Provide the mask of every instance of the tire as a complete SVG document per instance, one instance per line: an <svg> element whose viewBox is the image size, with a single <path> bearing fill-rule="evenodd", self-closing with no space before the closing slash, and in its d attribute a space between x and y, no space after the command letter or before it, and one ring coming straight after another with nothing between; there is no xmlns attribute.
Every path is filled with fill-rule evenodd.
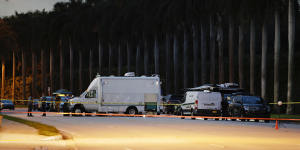
<svg viewBox="0 0 300 150"><path fill-rule="evenodd" d="M138 112L136 108L134 107L131 107L127 108L127 109L126 113L130 115L136 115Z"/></svg>
<svg viewBox="0 0 300 150"><path fill-rule="evenodd" d="M185 119L184 114L182 109L181 108L180 113L181 119Z"/></svg>
<svg viewBox="0 0 300 150"><path fill-rule="evenodd" d="M194 120L195 120L195 117L193 117L194 115L194 110L191 110L191 119Z"/></svg>
<svg viewBox="0 0 300 150"><path fill-rule="evenodd" d="M78 106L74 108L73 113L83 113L84 111L82 110L84 109ZM81 114L77 115L79 114L74 114L71 116L83 116Z"/></svg>

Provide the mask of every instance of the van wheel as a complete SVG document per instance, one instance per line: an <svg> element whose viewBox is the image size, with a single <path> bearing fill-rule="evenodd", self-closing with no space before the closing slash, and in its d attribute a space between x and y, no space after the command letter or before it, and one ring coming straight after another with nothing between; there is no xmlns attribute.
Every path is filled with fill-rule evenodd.
<svg viewBox="0 0 300 150"><path fill-rule="evenodd" d="M83 113L83 109L82 108L77 106L77 107L74 108L73 113L80 113L78 114L74 114L71 116L82 116L81 112L82 113Z"/></svg>
<svg viewBox="0 0 300 150"><path fill-rule="evenodd" d="M127 114L132 115L136 115L138 112L136 108L134 107L129 107L126 112Z"/></svg>

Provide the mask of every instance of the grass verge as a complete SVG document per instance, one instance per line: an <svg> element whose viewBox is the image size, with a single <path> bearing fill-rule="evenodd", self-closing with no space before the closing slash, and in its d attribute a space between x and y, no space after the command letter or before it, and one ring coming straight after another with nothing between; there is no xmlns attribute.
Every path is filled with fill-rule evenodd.
<svg viewBox="0 0 300 150"><path fill-rule="evenodd" d="M277 114L271 114L271 118L280 118L284 119L282 118L287 119L300 119L300 115L293 115L279 114L281 115Z"/></svg>
<svg viewBox="0 0 300 150"><path fill-rule="evenodd" d="M59 129L58 131L55 127L43 124L38 122L32 121L27 120L19 118L6 115L3 115L2 113L3 119L5 119L21 123L27 125L36 129L37 129L39 134L41 135L48 136L52 136L59 135Z"/></svg>

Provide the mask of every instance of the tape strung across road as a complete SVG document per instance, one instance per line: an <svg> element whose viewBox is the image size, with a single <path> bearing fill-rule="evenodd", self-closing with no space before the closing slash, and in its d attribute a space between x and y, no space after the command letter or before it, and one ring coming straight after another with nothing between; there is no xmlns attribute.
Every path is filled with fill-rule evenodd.
<svg viewBox="0 0 300 150"><path fill-rule="evenodd" d="M100 104L115 105L146 105L143 103L110 103L104 102ZM15 102L26 102L30 101L35 102L44 102L53 103L58 102L54 100L56 99L51 100L53 101L44 101L28 100L15 100ZM101 103L93 102L64 102L60 101L60 102L65 103L76 103L91 104L99 104ZM158 104L161 106L179 106L182 104ZM286 105L289 104L300 104L300 102L283 102L282 104ZM269 103L267 104L274 105L279 105L276 103ZM0 99L3 100L8 100L6 99ZM150 105L152 104L147 104Z"/></svg>
<svg viewBox="0 0 300 150"><path fill-rule="evenodd" d="M126 104L133 105L144 105L144 103L109 103L105 102L100 104L117 105L128 105ZM54 103L56 102L54 98L52 101L44 101L28 100L13 100L16 102L26 102L30 101L35 102L47 102ZM94 102L62 102L65 103L76 103L91 104L98 104L100 103ZM300 104L300 102L283 102L281 103L285 105L288 104ZM161 106L170 106L168 105L173 106L171 105L175 106L178 106L182 104L158 104ZM278 103L269 103L267 104L274 105L278 105ZM6 99L0 99L1 100L8 100Z"/></svg>
<svg viewBox="0 0 300 150"><path fill-rule="evenodd" d="M125 114L117 114L99 113L77 113L67 112L69 113L63 112L46 112L48 114L67 115L72 115L77 116L82 115L87 115L92 116L90 115L101 116L106 116L125 117L147 117L166 118L188 118L193 119L191 118L204 119L232 119L246 120L249 119L258 120L281 121L300 121L300 119L294 119L276 118L257 118L239 117L223 117L205 116L184 116L166 115L147 115L139 114L135 115ZM25 112L7 111L2 111L0 112L11 113L17 113L26 114L29 112ZM34 114L40 114L45 113L43 112L31 112Z"/></svg>

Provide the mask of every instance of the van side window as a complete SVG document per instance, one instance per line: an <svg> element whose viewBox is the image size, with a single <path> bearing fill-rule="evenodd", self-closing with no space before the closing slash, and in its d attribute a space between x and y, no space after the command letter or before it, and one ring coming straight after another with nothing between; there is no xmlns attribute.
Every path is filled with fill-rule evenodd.
<svg viewBox="0 0 300 150"><path fill-rule="evenodd" d="M96 98L96 90L92 90L88 92L87 93L85 96L85 98Z"/></svg>

